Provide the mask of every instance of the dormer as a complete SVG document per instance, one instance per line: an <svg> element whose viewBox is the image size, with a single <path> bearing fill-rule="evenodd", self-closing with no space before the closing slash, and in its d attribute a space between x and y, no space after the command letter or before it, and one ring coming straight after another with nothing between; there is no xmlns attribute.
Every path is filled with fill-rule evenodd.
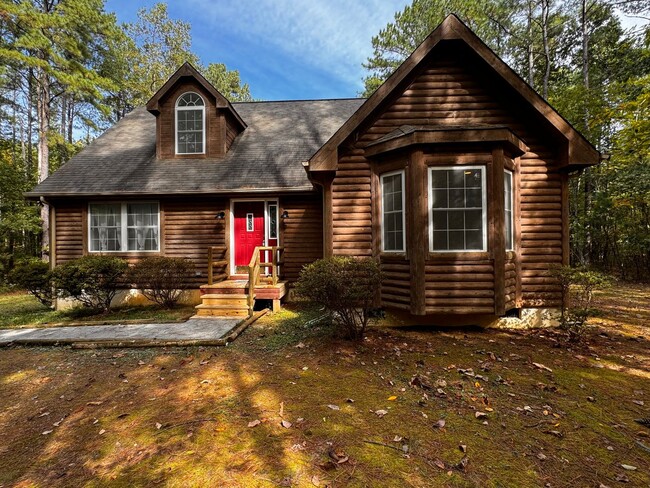
<svg viewBox="0 0 650 488"><path fill-rule="evenodd" d="M226 154L238 134L245 130L246 124L227 99L190 64L185 62L153 96L146 105L147 110L156 116L156 158L161 159L188 159L221 158Z"/></svg>

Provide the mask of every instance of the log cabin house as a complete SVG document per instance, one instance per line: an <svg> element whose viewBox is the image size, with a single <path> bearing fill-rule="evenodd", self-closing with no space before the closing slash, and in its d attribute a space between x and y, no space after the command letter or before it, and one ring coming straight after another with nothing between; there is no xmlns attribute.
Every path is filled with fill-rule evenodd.
<svg viewBox="0 0 650 488"><path fill-rule="evenodd" d="M107 253L134 261L153 254L193 259L197 272L187 280L202 294L199 315L247 315L255 300L268 299L277 307L304 265L326 255L369 257L379 260L384 279L379 295L381 306L419 317L502 316L513 310L557 308L561 294L550 273L551 266L569 262L568 179L571 173L599 162L599 152L456 17L451 15L437 28L369 99L357 99L231 103L188 63L182 66L143 107L135 109L27 195L44 199L51 207L51 262L56 265L88 253Z"/></svg>

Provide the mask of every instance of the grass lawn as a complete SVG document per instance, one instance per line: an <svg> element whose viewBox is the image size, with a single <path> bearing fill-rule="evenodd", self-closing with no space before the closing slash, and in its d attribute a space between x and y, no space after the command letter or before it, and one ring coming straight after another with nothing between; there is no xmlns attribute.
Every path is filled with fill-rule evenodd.
<svg viewBox="0 0 650 488"><path fill-rule="evenodd" d="M173 486L306 486L585 487L650 486L650 429L633 421L650 415L650 287L624 286L600 296L604 313L592 323L587 345L568 349L552 331L531 332L374 328L360 345L329 338L327 329L317 325L321 311L290 309L261 318L228 347L78 350L66 348L16 348L0 350L0 486Z"/></svg>
<svg viewBox="0 0 650 488"><path fill-rule="evenodd" d="M106 314L98 314L93 311L80 307L63 311L56 311L44 306L32 296L23 292L0 293L0 328L37 327L72 324L80 322L103 322L139 320L146 321L174 321L186 319L194 313L194 307L181 307L171 310L165 310L158 307L119 307Z"/></svg>

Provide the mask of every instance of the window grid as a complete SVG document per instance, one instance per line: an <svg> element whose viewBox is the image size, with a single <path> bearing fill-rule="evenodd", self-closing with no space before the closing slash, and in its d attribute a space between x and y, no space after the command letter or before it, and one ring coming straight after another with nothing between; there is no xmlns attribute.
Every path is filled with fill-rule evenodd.
<svg viewBox="0 0 650 488"><path fill-rule="evenodd" d="M458 166L429 168L430 225L430 251L435 252L443 252L486 251L486 213L485 190L485 168L481 166Z"/></svg>
<svg viewBox="0 0 650 488"><path fill-rule="evenodd" d="M404 171L398 171L381 175L382 205L382 251L387 252L405 252L405 241L404 180Z"/></svg>
<svg viewBox="0 0 650 488"><path fill-rule="evenodd" d="M89 224L89 252L159 251L159 204L155 202L136 203L94 204L89 204L88 218Z"/></svg>
<svg viewBox="0 0 650 488"><path fill-rule="evenodd" d="M189 92L180 96L176 105L176 154L203 154L205 150L205 107L203 99L197 93Z"/></svg>
<svg viewBox="0 0 650 488"><path fill-rule="evenodd" d="M510 251L514 250L514 223L513 200L513 173L508 170L504 170L504 201L505 223L505 234L506 250Z"/></svg>

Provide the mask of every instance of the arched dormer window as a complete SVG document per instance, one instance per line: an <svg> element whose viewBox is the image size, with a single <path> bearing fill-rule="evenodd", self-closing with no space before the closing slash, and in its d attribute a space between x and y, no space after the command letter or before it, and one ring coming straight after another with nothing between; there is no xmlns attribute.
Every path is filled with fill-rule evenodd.
<svg viewBox="0 0 650 488"><path fill-rule="evenodd" d="M205 104L203 98L195 92L186 92L177 99L176 106L176 154L201 154L205 153Z"/></svg>

